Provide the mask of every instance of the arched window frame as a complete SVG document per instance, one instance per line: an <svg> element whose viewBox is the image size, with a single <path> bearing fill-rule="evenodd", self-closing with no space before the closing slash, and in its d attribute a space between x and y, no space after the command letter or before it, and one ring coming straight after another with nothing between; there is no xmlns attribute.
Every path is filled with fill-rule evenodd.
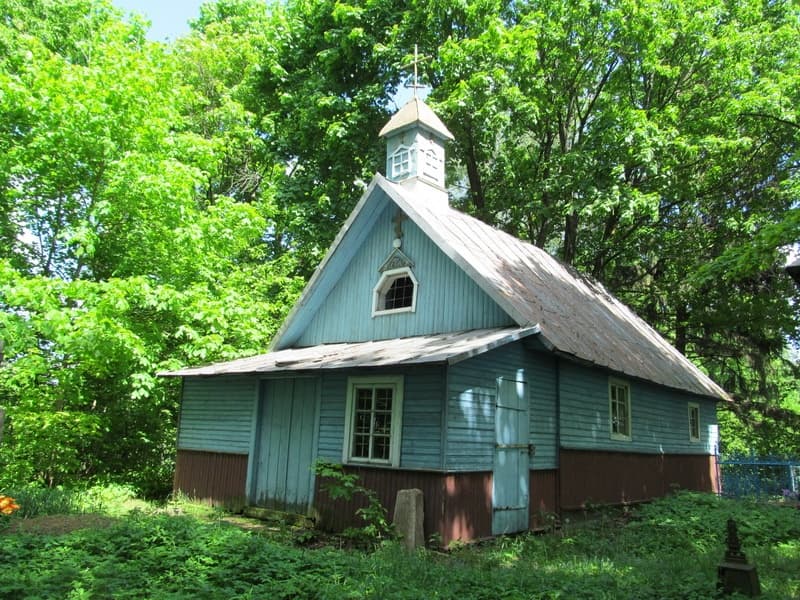
<svg viewBox="0 0 800 600"><path fill-rule="evenodd" d="M402 144L397 147L390 157L391 178L397 179L411 173L412 169L412 152L413 148Z"/></svg>
<svg viewBox="0 0 800 600"><path fill-rule="evenodd" d="M406 312L415 312L418 290L418 283L411 269L407 267L388 270L384 272L376 285L373 289L373 307L372 316L401 313ZM413 284L412 298L411 305L398 308L387 309L383 308L385 301L386 295L395 281L405 277L409 278Z"/></svg>

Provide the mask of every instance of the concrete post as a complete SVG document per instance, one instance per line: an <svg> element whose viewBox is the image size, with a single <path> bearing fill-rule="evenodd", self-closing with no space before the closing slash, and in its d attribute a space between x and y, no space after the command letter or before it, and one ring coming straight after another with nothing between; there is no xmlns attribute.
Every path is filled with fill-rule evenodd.
<svg viewBox="0 0 800 600"><path fill-rule="evenodd" d="M423 492L419 489L406 489L398 491L396 499L393 521L397 532L401 537L403 545L409 550L424 546L423 517Z"/></svg>

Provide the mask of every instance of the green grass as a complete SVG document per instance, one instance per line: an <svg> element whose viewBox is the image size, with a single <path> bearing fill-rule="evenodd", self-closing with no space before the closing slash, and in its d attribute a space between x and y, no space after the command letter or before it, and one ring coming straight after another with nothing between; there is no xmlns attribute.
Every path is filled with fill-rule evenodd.
<svg viewBox="0 0 800 600"><path fill-rule="evenodd" d="M133 511L105 529L82 530L59 536L0 533L0 598L18 598L301 598L600 599L708 599L715 595L716 567L724 552L725 523L730 515L738 520L744 552L758 568L765 599L797 599L800 595L800 510L685 493L638 508L634 519L626 522L609 512L587 522L566 523L561 535L519 535L443 553L429 550L407 553L394 543L384 544L374 552L348 551L330 547L315 549L296 547L286 542L247 532L207 516L171 515L169 510Z"/></svg>

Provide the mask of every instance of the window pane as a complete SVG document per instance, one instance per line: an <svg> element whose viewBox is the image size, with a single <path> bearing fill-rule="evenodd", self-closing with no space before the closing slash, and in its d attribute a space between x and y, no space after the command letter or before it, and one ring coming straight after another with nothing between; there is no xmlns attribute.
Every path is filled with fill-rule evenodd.
<svg viewBox="0 0 800 600"><path fill-rule="evenodd" d="M369 458L369 435L355 435L353 443L353 456L360 458Z"/></svg>
<svg viewBox="0 0 800 600"><path fill-rule="evenodd" d="M406 276L395 279L391 284L385 295L384 306L384 310L409 307L412 306L413 300L414 283L411 278Z"/></svg>
<svg viewBox="0 0 800 600"><path fill-rule="evenodd" d="M375 409L380 411L391 410L392 406L392 402L393 388L379 388L375 390Z"/></svg>
<svg viewBox="0 0 800 600"><path fill-rule="evenodd" d="M618 403L619 409L619 433L627 436L629 433L629 426L627 404L625 401L624 389L620 389L618 395L620 399Z"/></svg>
<svg viewBox="0 0 800 600"><path fill-rule="evenodd" d="M380 413L375 415L374 424L374 430L373 430L375 434L384 434L389 435L391 428L391 413Z"/></svg>
<svg viewBox="0 0 800 600"><path fill-rule="evenodd" d="M610 408L611 433L629 438L631 432L630 413L629 391L628 386L613 384L609 386Z"/></svg>
<svg viewBox="0 0 800 600"><path fill-rule="evenodd" d="M358 388L356 391L356 410L360 411L365 410L372 410L372 399L373 393L372 389Z"/></svg>
<svg viewBox="0 0 800 600"><path fill-rule="evenodd" d="M359 412L356 413L354 430L356 434L369 434L370 430L371 416L370 412Z"/></svg>
<svg viewBox="0 0 800 600"><path fill-rule="evenodd" d="M699 439L700 435L699 426L699 409L696 407L690 407L690 437L693 439Z"/></svg>
<svg viewBox="0 0 800 600"><path fill-rule="evenodd" d="M373 449L372 458L386 460L388 460L390 455L390 440L389 436L375 436L373 439Z"/></svg>

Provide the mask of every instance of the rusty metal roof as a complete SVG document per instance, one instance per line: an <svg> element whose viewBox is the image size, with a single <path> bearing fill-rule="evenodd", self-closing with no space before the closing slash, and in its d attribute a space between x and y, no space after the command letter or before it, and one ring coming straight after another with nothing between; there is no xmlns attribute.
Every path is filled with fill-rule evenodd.
<svg viewBox="0 0 800 600"><path fill-rule="evenodd" d="M447 206L416 202L407 195L402 187L384 179L379 184L409 217L492 298L522 327L538 326L541 332L540 339L554 352L623 374L702 395L727 400L728 394L629 308L614 297L599 283L566 266L543 250Z"/></svg>
<svg viewBox="0 0 800 600"><path fill-rule="evenodd" d="M349 368L382 367L438 363L453 364L516 340L538 333L538 329L534 327L525 328L512 327L469 331L364 342L325 344L309 347L281 350L246 358L199 367L182 369L177 371L158 373L162 376L205 376L266 373Z"/></svg>
<svg viewBox="0 0 800 600"><path fill-rule="evenodd" d="M515 339L524 332L537 333L544 346L560 356L668 387L718 399L729 400L728 394L625 305L611 295L601 284L567 266L544 251L441 203L429 201L418 189L409 190L376 174L274 339L271 353L225 363L171 372L164 375L204 375L381 366L454 361ZM438 334L430 336L351 343L326 344L308 348L291 348L310 317L338 279L335 275L346 268L386 201L394 202L416 225L516 322L519 328Z"/></svg>
<svg viewBox="0 0 800 600"><path fill-rule="evenodd" d="M453 140L454 136L434 112L422 100L415 96L410 100L396 113L391 118L379 133L379 137L384 137L390 133L406 129L415 125L419 125L429 130L445 140Z"/></svg>

